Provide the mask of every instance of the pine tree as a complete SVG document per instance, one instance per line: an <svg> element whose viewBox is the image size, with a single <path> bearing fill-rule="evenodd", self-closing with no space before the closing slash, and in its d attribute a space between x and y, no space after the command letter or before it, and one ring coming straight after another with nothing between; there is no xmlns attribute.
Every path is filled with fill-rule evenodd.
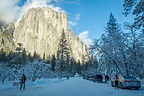
<svg viewBox="0 0 144 96"><path fill-rule="evenodd" d="M109 56L105 59L110 58L112 59L108 60L109 61L113 62L111 64L114 64L116 66L116 70L117 70L121 72L122 71L119 64L116 59L118 59L118 55L122 52L120 52L120 48L122 45L122 41L123 43L122 38L122 33L120 28L117 22L116 17L115 19L112 13L110 13L110 18L107 24L106 31L107 34L105 39L107 40L105 41L104 42L104 46L103 46L105 49L106 56ZM108 65L110 66L112 65Z"/></svg>
<svg viewBox="0 0 144 96"><path fill-rule="evenodd" d="M75 74L76 74L78 70L78 66L79 67L77 63L74 59L75 58L71 58L70 62L71 60L70 65L70 73Z"/></svg>
<svg viewBox="0 0 144 96"><path fill-rule="evenodd" d="M78 59L77 68L77 73L81 74L81 68L82 70L80 62Z"/></svg>
<svg viewBox="0 0 144 96"><path fill-rule="evenodd" d="M70 54L71 53L67 52L66 56L65 69L64 70L68 72L70 71L70 66L71 68L70 62L71 64L70 59L71 59Z"/></svg>
<svg viewBox="0 0 144 96"><path fill-rule="evenodd" d="M45 52L43 55L43 60L47 59L45 57Z"/></svg>
<svg viewBox="0 0 144 96"><path fill-rule="evenodd" d="M132 12L132 14L136 16L136 18L134 20L133 28L134 27L137 29L143 28L142 29L144 33L144 0L124 0L124 4L123 5L125 12L124 11L125 16L126 16Z"/></svg>
<svg viewBox="0 0 144 96"><path fill-rule="evenodd" d="M37 60L35 59L41 60L40 56L36 53L36 50L33 55L33 59L34 59Z"/></svg>
<svg viewBox="0 0 144 96"><path fill-rule="evenodd" d="M5 61L6 57L6 54L3 49L3 47L0 51L0 60L1 62L5 62L6 60Z"/></svg>
<svg viewBox="0 0 144 96"><path fill-rule="evenodd" d="M26 60L26 50L24 49L22 44L20 43L16 44L19 46L16 48L16 53L13 55L15 55L12 60L12 61L14 65L12 65L19 69L20 68L25 64Z"/></svg>
<svg viewBox="0 0 144 96"><path fill-rule="evenodd" d="M122 53L125 53L121 50L124 49L123 44L123 37L122 32L118 24L116 19L114 17L112 13L110 15L110 18L105 29L106 33L106 35L102 35L101 39L100 40L96 40L94 43L93 47L91 49L95 51L98 50L99 50L99 54L101 58L100 57L99 62L102 64L99 64L100 68L98 68L102 71L107 71L104 69L107 69L107 66L114 67L113 70L116 72L117 71L121 73L122 73L121 66L121 64L123 64L122 60L124 59L119 60L121 59L119 57L123 55Z"/></svg>
<svg viewBox="0 0 144 96"><path fill-rule="evenodd" d="M51 59L50 54L46 59L46 63L49 64L51 63Z"/></svg>
<svg viewBox="0 0 144 96"><path fill-rule="evenodd" d="M52 71L55 71L56 62L56 58L55 55L52 55L51 65Z"/></svg>
<svg viewBox="0 0 144 96"><path fill-rule="evenodd" d="M109 39L114 39L116 35L117 37L117 39L119 39L118 36L120 35L120 31L121 32L118 24L116 18L115 19L112 13L110 13L110 18L107 24L106 31L107 35L111 38Z"/></svg>
<svg viewBox="0 0 144 96"><path fill-rule="evenodd" d="M23 48L22 53L22 64L25 65L27 61L27 56L25 48Z"/></svg>
<svg viewBox="0 0 144 96"><path fill-rule="evenodd" d="M69 72L72 73L74 73L74 67L76 62L75 61L72 57L70 60Z"/></svg>
<svg viewBox="0 0 144 96"><path fill-rule="evenodd" d="M61 34L58 46L57 57L58 62L59 66L59 70L61 73L60 79L61 77L62 79L62 72L66 70L65 69L67 65L66 64L66 60L69 60L66 58L70 55L69 54L68 42L67 42L64 30L63 28L62 34Z"/></svg>
<svg viewBox="0 0 144 96"><path fill-rule="evenodd" d="M30 52L29 54L28 52L27 59L28 57L28 61L32 62L33 61L33 57Z"/></svg>

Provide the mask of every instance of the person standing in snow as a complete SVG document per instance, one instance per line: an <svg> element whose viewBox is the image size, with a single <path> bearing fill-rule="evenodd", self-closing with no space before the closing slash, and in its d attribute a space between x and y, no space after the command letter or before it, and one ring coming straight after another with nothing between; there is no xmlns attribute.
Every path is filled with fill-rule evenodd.
<svg viewBox="0 0 144 96"><path fill-rule="evenodd" d="M117 74L115 74L115 89L118 89L118 79L119 79Z"/></svg>
<svg viewBox="0 0 144 96"><path fill-rule="evenodd" d="M22 89L22 86L24 90L25 88L26 77L25 74L22 74L21 80L20 84L21 83L20 89Z"/></svg>
<svg viewBox="0 0 144 96"><path fill-rule="evenodd" d="M106 84L109 80L109 76L105 75L105 82Z"/></svg>
<svg viewBox="0 0 144 96"><path fill-rule="evenodd" d="M67 76L67 80L69 80L69 76Z"/></svg>

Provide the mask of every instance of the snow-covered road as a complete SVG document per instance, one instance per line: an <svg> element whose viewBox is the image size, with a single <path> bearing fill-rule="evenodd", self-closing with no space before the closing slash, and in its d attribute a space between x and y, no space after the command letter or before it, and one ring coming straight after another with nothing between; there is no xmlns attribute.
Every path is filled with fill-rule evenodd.
<svg viewBox="0 0 144 96"><path fill-rule="evenodd" d="M42 84L35 86L28 86L25 90L13 89L5 91L0 91L0 96L144 96L144 87L140 88L139 90L135 90L121 89L117 90L109 85L111 84L95 83L91 81L84 80L83 78L79 77L77 78L71 78L68 80L63 80L56 82Z"/></svg>

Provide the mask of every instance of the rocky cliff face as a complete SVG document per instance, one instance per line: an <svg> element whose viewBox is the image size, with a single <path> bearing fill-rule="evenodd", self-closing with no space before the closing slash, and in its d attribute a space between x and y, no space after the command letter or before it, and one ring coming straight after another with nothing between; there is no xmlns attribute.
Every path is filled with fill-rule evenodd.
<svg viewBox="0 0 144 96"><path fill-rule="evenodd" d="M63 28L65 33L70 49L71 47L71 54L74 59L82 61L83 58L89 55L89 51L85 43L84 43L72 32L68 26L67 22L67 18L66 14L61 12L57 12L53 10L46 7L41 7L39 8L33 8L29 10L29 11L25 13L19 22L17 27L16 28L14 33L14 37L15 45L18 43L22 43L24 48L32 54L34 54L34 52L38 53L42 58L45 53L46 58L47 57L57 53L57 48L58 44Z"/></svg>
<svg viewBox="0 0 144 96"><path fill-rule="evenodd" d="M3 48L6 53L8 53L12 51L15 51L16 48L13 41L13 33L15 29L14 23L11 23L7 25L6 29L4 29L2 30L1 28L0 33L0 49L2 49Z"/></svg>

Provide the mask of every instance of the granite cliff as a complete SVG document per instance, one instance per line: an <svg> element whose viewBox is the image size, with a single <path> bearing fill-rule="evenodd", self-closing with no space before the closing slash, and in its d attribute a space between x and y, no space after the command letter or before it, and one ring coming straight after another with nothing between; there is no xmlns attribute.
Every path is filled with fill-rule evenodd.
<svg viewBox="0 0 144 96"><path fill-rule="evenodd" d="M89 51L85 43L82 42L72 31L69 27L67 23L67 18L66 14L62 12L58 12L46 7L40 7L36 8L33 8L24 14L16 27L14 33L14 42L16 46L18 42L19 43L22 43L24 48L29 52L32 54L35 52L41 56L42 58L45 53L46 59L47 57L57 53L57 48L60 36L62 32L63 29L64 31L66 36L67 42L68 40L69 47L71 51L71 56L76 60L80 60L81 62L87 58L89 57Z"/></svg>
<svg viewBox="0 0 144 96"><path fill-rule="evenodd" d="M2 49L7 53L12 52L10 51L15 51L16 48L14 43L13 40L13 33L15 29L15 27L14 23L9 23L9 24L4 27L6 28L1 28L5 26L0 26L0 49Z"/></svg>

